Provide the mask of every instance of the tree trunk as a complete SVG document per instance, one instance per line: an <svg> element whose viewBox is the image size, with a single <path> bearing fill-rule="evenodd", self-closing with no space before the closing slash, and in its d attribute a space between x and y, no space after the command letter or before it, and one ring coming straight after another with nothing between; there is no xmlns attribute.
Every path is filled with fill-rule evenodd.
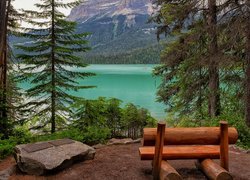
<svg viewBox="0 0 250 180"><path fill-rule="evenodd" d="M198 100L197 104L198 102L199 116L200 120L199 123L201 127L203 117L202 108L202 87L201 83L202 75L202 68L200 65L199 70L199 95Z"/></svg>
<svg viewBox="0 0 250 180"><path fill-rule="evenodd" d="M209 58L210 56L209 65L209 70L208 68L209 74L209 103L208 108L209 114L212 118L220 114L220 102L219 83L219 78L218 59L220 58L216 58L218 51L217 39L216 26L217 20L216 11L217 13L216 4L216 0L209 0L208 3L209 10L208 15L208 33L210 42L209 47Z"/></svg>
<svg viewBox="0 0 250 180"><path fill-rule="evenodd" d="M249 31L250 23L248 18L248 22L247 22L245 27L246 29L246 35L247 39L246 44L246 51L245 49L246 55L246 69L245 76L246 80L245 99L245 113L246 123L250 128L250 29ZM250 8L250 1L245 2L247 3L248 8ZM250 17L250 12L248 12L247 16Z"/></svg>
<svg viewBox="0 0 250 180"><path fill-rule="evenodd" d="M9 51L8 46L8 24L9 16L11 5L11 0L8 0L7 10L6 15L5 27L4 40L4 52L3 57L4 55L3 64L3 101L5 105L5 106L3 114L6 119L8 119L7 114L8 116L7 98L8 86L7 81L8 73L7 75L8 69L8 55Z"/></svg>
<svg viewBox="0 0 250 180"><path fill-rule="evenodd" d="M7 0L1 0L0 3L0 28L1 26L0 31L0 65L1 63L1 59L3 56L2 57L3 53L4 43L3 44L4 38L4 30L6 29L1 27L5 27L6 17L6 8Z"/></svg>
<svg viewBox="0 0 250 180"><path fill-rule="evenodd" d="M1 12L0 14L4 13L4 22L1 22L3 25L0 31L1 35L1 40L0 44L1 48L0 65L0 108L0 120L1 118L0 124L1 130L0 128L0 133L4 134L3 135L3 138L8 138L9 133L9 129L8 125L9 123L7 115L7 90L7 29L8 15L10 8L10 1L8 1L8 6L6 6L6 0L5 3L5 7L2 13L2 7L1 8ZM2 2L1 1L1 6L2 6Z"/></svg>
<svg viewBox="0 0 250 180"><path fill-rule="evenodd" d="M52 41L51 58L52 63L51 70L52 71L51 74L52 89L51 94L51 133L54 133L55 131L56 125L55 120L56 102L56 98L55 85L56 87L55 80L56 82L55 77L55 13L54 0L52 0L52 33Z"/></svg>

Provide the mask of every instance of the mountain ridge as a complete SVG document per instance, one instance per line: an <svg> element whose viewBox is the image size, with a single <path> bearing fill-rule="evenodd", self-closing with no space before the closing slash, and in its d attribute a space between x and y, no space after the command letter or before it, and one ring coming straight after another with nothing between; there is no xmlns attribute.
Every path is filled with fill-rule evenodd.
<svg viewBox="0 0 250 180"><path fill-rule="evenodd" d="M70 14L66 19L78 22L77 32L92 32L88 39L93 50L89 52L81 54L85 59L85 63L92 63L93 59L102 58L103 62L99 59L98 62L107 63L122 63L126 62L126 58L128 59L128 63L159 63L160 51L155 33L156 25L147 23L150 16L153 12L154 7L151 1L152 0L90 0L72 9ZM141 54L143 60L139 60L140 58L137 54ZM117 62L113 61L117 58ZM111 58L113 62L109 62Z"/></svg>
<svg viewBox="0 0 250 180"><path fill-rule="evenodd" d="M69 20L77 21L79 19L85 20L91 17L96 16L107 16L112 17L118 15L124 15L128 16L128 18L136 14L146 14L151 15L153 12L153 5L151 1L152 0L139 0L141 1L135 0L88 0L82 4L72 9L71 13L68 17Z"/></svg>

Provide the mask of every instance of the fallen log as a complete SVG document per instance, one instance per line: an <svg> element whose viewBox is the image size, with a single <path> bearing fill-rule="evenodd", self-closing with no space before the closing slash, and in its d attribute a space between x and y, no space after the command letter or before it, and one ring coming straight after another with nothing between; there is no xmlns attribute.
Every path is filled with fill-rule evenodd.
<svg viewBox="0 0 250 180"><path fill-rule="evenodd" d="M228 171L223 168L212 160L210 159L204 159L206 160L201 160L196 162L196 167L202 170L207 177L212 180L233 180L232 176L230 175Z"/></svg>
<svg viewBox="0 0 250 180"><path fill-rule="evenodd" d="M182 180L182 178L176 170L166 161L162 161L161 164L160 179L161 180Z"/></svg>
<svg viewBox="0 0 250 180"><path fill-rule="evenodd" d="M166 128L165 133L164 141L164 145L195 145L193 144L200 145L219 145L220 143L220 127L197 127L195 128ZM155 144L155 140L157 132L157 128L144 128L143 139L143 146L154 146ZM229 128L228 129L228 136L229 144L235 144L237 140L238 136L237 130L235 128L231 127Z"/></svg>

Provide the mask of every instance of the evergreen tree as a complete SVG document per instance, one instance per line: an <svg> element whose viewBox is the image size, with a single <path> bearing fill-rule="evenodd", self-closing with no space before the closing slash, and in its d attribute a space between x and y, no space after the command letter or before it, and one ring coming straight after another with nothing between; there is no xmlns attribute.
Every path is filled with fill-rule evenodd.
<svg viewBox="0 0 250 180"><path fill-rule="evenodd" d="M187 33L179 35L179 39L169 44L167 48L163 51L161 57L164 64L154 69L154 74L162 77L162 82L157 93L159 101L163 101L167 106L169 112L177 112L182 115L193 115L196 117L203 118L204 114L205 114L204 109L208 102L206 99L208 92L208 70L204 64L207 60L205 55L208 51L204 50L207 45L207 37L202 26L204 22L200 21L195 24L195 28L193 28Z"/></svg>
<svg viewBox="0 0 250 180"><path fill-rule="evenodd" d="M169 0L165 1L157 0L158 4L161 5L159 12L155 16L151 17L153 21L159 24L158 29L158 37L163 33L172 35L176 38L171 43L167 44L167 48L163 51L161 59L164 65L155 70L156 75L160 75L163 77L163 81L158 93L161 100L168 104L170 108L173 107L178 111L189 113L191 112L199 106L201 117L203 113L202 110L204 103L208 104L208 112L210 116L215 116L219 115L220 111L219 73L219 60L220 54L217 45L216 22L217 13L215 1L211 0L207 5L205 1L192 0L188 1L183 0L175 1Z"/></svg>
<svg viewBox="0 0 250 180"><path fill-rule="evenodd" d="M118 137L120 134L121 128L120 130L121 124L122 108L120 108L121 100L114 98L112 98L107 100L107 106L105 114L106 118L106 122L107 126L111 131L111 137Z"/></svg>
<svg viewBox="0 0 250 180"><path fill-rule="evenodd" d="M0 109L1 119L3 130L1 131L4 135L6 137L10 134L11 126L11 125L16 117L17 112L15 107L16 107L18 100L17 102L18 97L16 95L18 94L17 89L15 85L14 79L13 68L12 68L14 59L11 47L9 41L9 37L14 34L16 34L17 31L16 31L19 26L18 22L22 16L22 14L18 13L14 8L12 5L12 0L8 0L7 3L6 10L5 25L3 29L4 30L3 45L3 50L1 60L1 72L0 79L1 83L0 96L1 101L0 102Z"/></svg>
<svg viewBox="0 0 250 180"><path fill-rule="evenodd" d="M220 85L219 78L219 62L217 36L217 9L216 0L208 0L208 12L207 23L208 21L207 31L209 39L208 51L209 55L209 67L208 65L209 73L209 102L208 106L209 114L211 117L218 116L220 113L220 100L219 83Z"/></svg>
<svg viewBox="0 0 250 180"><path fill-rule="evenodd" d="M6 29L6 23L7 17L6 19L7 6L7 2L8 1L4 0L0 2L0 43L0 134L2 134L5 138L8 136L6 130L8 129L7 127L7 123L5 107L6 103L5 102L4 87L4 81L6 68L5 64L4 53L5 49Z"/></svg>
<svg viewBox="0 0 250 180"><path fill-rule="evenodd" d="M23 36L32 39L32 44L28 45L19 45L16 47L26 53L16 55L17 57L25 66L22 68L22 72L20 80L28 80L33 84L27 91L27 96L32 99L24 105L29 108L29 109L33 116L44 117L48 118L47 119L42 126L40 123L37 127L44 127L50 123L51 125L51 133L56 132L56 121L66 121L70 111L68 105L73 103L78 97L71 95L69 91L76 91L80 89L93 87L79 85L76 78L85 78L94 74L84 72L80 69L76 70L72 70L72 68L83 68L87 66L82 62L80 57L75 56L74 53L79 52L84 52L90 49L86 46L87 42L84 38L88 35L87 33L75 34L76 22L72 22L65 20L65 16L59 11L59 8L71 8L79 4L81 1L77 1L70 3L64 3L59 0L40 0L42 2L34 5L41 11L26 11L28 22L36 28L26 28L26 32Z"/></svg>
<svg viewBox="0 0 250 180"><path fill-rule="evenodd" d="M199 105L199 111L202 118L204 105L208 104L209 108L208 111L211 116L218 115L224 110L236 111L243 115L245 110L246 123L250 125L250 70L249 49L250 45L249 30L250 6L249 1L233 1L235 0L221 1L209 0L208 2L204 1L202 6L202 1L197 1L178 1L178 3L171 1L157 1L162 5L160 11L153 19L163 26L159 26L159 32L170 32L176 36L176 41L169 44L162 54L163 65L154 70L156 74L162 76L163 80L158 92L159 100L163 101L176 111L181 113L185 112L189 113L198 111L195 104ZM194 18L188 26L183 22L187 21L192 15ZM220 102L224 104L220 107ZM245 108L241 105L245 103Z"/></svg>
<svg viewBox="0 0 250 180"><path fill-rule="evenodd" d="M245 20L245 24L244 28L246 40L245 47L245 53L246 51L245 60L246 66L245 77L246 81L245 94L245 107L246 105L245 112L246 122L249 127L250 127L250 28L249 30L250 24L250 1L245 1L246 11Z"/></svg>
<svg viewBox="0 0 250 180"><path fill-rule="evenodd" d="M220 4L219 9L221 15L220 20L220 30L223 34L223 46L224 52L233 60L234 68L234 72L238 69L245 74L242 77L242 72L237 74L235 73L231 76L226 78L231 80L231 84L238 84L239 87L237 91L235 91L234 96L238 97L241 103L245 105L245 117L247 125L250 126L250 28L249 30L250 24L250 1L246 0L240 1L227 0L229 1L224 1Z"/></svg>
<svg viewBox="0 0 250 180"><path fill-rule="evenodd" d="M1 0L0 5L0 28L1 26L0 31L0 57L1 59L3 51L4 45L4 37L5 31L4 33L5 28L3 27L5 27L6 19L6 12L7 4L7 0ZM2 63L2 60L0 59L1 61L0 62Z"/></svg>

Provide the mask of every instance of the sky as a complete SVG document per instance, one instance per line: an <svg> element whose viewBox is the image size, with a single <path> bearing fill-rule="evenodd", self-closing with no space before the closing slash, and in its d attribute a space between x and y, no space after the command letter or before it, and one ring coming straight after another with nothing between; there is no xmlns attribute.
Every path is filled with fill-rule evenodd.
<svg viewBox="0 0 250 180"><path fill-rule="evenodd" d="M36 8L34 6L35 3L39 3L42 1L38 0L17 0L13 1L13 4L16 9L34 10L36 10ZM61 13L62 11L66 16L69 15L71 9L61 9ZM64 2L71 2L74 0L61 0Z"/></svg>
<svg viewBox="0 0 250 180"><path fill-rule="evenodd" d="M40 0L15 0L14 2L13 0L13 5L18 11L18 9L31 10L37 10L37 8L33 5L37 3L41 3L41 1ZM65 14L67 17L70 13L71 9L69 9L61 8L60 11L61 12ZM27 27L31 27L36 28L29 24L24 22L21 22L22 26ZM75 1L73 0L59 0L64 2L66 2L64 3Z"/></svg>

